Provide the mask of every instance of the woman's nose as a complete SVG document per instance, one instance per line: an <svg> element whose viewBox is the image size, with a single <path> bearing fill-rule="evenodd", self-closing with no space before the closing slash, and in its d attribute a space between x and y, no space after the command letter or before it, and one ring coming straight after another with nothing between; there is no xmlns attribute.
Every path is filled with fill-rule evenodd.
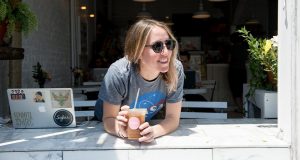
<svg viewBox="0 0 300 160"><path fill-rule="evenodd" d="M167 48L165 44L163 45L163 49L161 53L159 54L164 55L168 55L169 54L169 50Z"/></svg>

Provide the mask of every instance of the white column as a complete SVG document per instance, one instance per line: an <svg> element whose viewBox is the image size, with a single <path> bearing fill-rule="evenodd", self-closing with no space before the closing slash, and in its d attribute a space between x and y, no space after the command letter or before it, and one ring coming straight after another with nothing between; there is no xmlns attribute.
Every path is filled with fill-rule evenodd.
<svg viewBox="0 0 300 160"><path fill-rule="evenodd" d="M300 48L299 49L300 44L297 37L300 37L299 27L300 19L296 16L300 14L300 10L296 9L300 7L300 5L296 0L278 0L278 23L279 45L279 68L278 72L279 76L278 83L279 87L278 94L278 117L279 115L278 123L280 131L279 136L291 144L291 150L292 160L300 160L300 146L299 148L300 141L299 137L300 133L300 125L299 127L300 114L299 110L300 102L299 98L300 96L300 78L299 80L300 74L300 58L299 54Z"/></svg>

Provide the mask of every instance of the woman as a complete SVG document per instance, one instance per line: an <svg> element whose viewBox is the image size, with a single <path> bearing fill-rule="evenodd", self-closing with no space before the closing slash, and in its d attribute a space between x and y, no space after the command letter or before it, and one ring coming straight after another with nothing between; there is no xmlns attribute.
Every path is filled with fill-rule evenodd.
<svg viewBox="0 0 300 160"><path fill-rule="evenodd" d="M141 142L151 142L157 137L168 134L176 129L179 124L183 92L183 80L184 76L182 64L177 60L178 44L170 29L164 23L148 19L143 19L133 24L127 33L125 41L125 56L115 62L110 66L101 86L99 96L98 105L96 105L95 113L96 119L103 120L104 128L108 133L122 137L127 137L126 128L128 119L126 118L129 109L134 107L137 91L140 88L138 100L136 108L147 108L146 122L139 126L142 137L138 139ZM166 111L165 118L159 124L152 126L147 122L165 105ZM101 113L103 105L103 118Z"/></svg>

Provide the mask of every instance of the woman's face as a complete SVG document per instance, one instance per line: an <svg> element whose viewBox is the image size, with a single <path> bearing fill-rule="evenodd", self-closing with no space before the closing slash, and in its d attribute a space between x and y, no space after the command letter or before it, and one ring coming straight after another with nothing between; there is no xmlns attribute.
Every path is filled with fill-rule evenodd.
<svg viewBox="0 0 300 160"><path fill-rule="evenodd" d="M151 46L145 46L142 54L140 58L140 71L143 78L150 78L149 80L151 80L151 78L155 78L161 73L165 73L169 70L169 66L170 60L173 50L169 50L167 49L165 44L164 43L164 47L161 53L155 53L153 50ZM160 41L165 43L166 40L170 39L170 38L167 32L162 28L158 27L154 27L151 31L146 43L146 45L151 45L155 43L156 42Z"/></svg>

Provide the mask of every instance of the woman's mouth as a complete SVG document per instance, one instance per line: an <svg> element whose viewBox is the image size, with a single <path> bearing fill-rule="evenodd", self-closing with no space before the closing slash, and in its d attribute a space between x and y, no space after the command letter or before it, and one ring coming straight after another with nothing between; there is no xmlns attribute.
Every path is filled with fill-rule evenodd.
<svg viewBox="0 0 300 160"><path fill-rule="evenodd" d="M158 62L163 64L168 63L168 59L166 58L162 59L161 58Z"/></svg>

